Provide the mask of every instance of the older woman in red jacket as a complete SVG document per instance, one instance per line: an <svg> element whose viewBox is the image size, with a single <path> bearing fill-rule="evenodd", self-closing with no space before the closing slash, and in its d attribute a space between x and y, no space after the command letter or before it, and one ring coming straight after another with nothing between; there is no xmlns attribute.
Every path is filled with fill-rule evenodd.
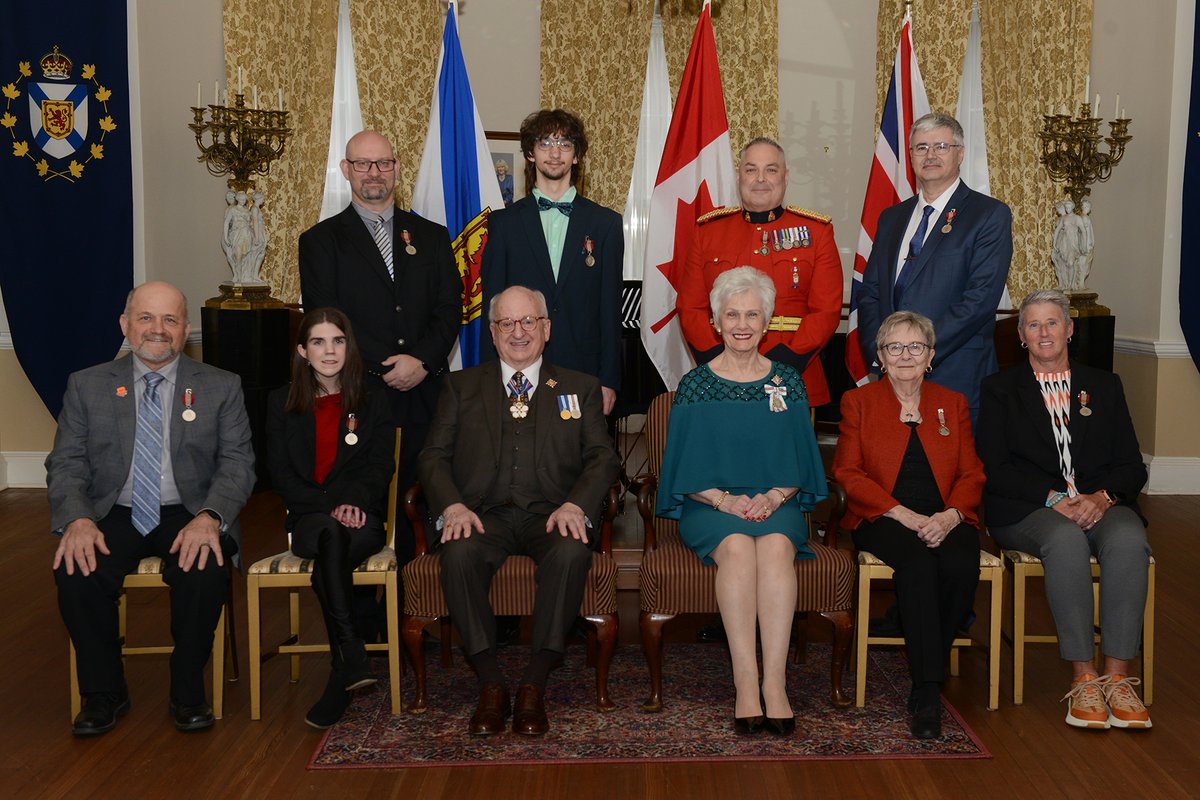
<svg viewBox="0 0 1200 800"><path fill-rule="evenodd" d="M923 381L934 356L935 334L929 318L903 310L888 317L878 331L876 345L884 378L845 394L841 402L842 422L832 472L848 493L848 512L844 522L859 549L869 551L892 567L912 678L909 708L913 736L936 739L941 733L940 694L945 675L945 662L957 630L972 608L978 579L979 547L976 512L985 480L982 465L975 453L967 401L960 393Z"/></svg>

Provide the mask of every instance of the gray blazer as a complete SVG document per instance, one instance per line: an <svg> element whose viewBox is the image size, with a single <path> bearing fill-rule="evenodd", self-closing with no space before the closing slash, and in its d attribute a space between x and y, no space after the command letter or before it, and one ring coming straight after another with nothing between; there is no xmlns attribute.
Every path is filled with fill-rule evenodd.
<svg viewBox="0 0 1200 800"><path fill-rule="evenodd" d="M58 532L78 518L102 519L109 513L130 473L133 453L136 421L136 402L133 389L132 355L79 371L69 377L53 449L46 460L48 497L51 508L51 530ZM176 482L184 506L193 515L208 507L222 516L226 532L241 544L237 517L253 489L255 476L251 434L239 376L180 355L176 382L181 391L171 398L165 412L171 414L169 451ZM190 423L181 419L183 388L193 388L196 419Z"/></svg>

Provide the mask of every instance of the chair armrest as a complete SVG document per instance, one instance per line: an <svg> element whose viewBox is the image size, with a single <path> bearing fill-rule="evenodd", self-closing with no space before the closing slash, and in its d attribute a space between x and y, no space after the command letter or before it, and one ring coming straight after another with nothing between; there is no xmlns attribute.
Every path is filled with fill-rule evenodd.
<svg viewBox="0 0 1200 800"><path fill-rule="evenodd" d="M634 492L637 499L637 507L643 523L644 535L644 550L656 550L655 517L655 505L657 485L657 476L649 473L643 473L633 478L630 482L630 491Z"/></svg>
<svg viewBox="0 0 1200 800"><path fill-rule="evenodd" d="M847 496L843 487L832 478L827 476L828 493L832 504L828 519L824 524L823 544L829 547L836 547L838 533L841 528L841 522L847 510Z"/></svg>
<svg viewBox="0 0 1200 800"><path fill-rule="evenodd" d="M423 491L420 482L415 482L404 494L404 507L405 513L410 522L414 538L414 555L418 556L427 554L427 541L425 533L425 521L419 511L418 502L422 499Z"/></svg>
<svg viewBox="0 0 1200 800"><path fill-rule="evenodd" d="M619 480L610 486L604 498L601 517L599 551L605 554L612 554L612 533L613 523L619 510L620 495L623 488Z"/></svg>

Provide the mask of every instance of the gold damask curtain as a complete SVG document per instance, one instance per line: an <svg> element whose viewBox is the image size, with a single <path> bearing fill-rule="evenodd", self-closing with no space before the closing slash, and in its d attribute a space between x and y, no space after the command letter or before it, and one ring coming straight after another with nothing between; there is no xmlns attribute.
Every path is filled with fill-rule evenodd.
<svg viewBox="0 0 1200 800"><path fill-rule="evenodd" d="M1015 303L1031 290L1054 286L1057 282L1049 255L1055 222L1054 201L1062 196L1062 187L1052 182L1039 162L1042 117L1049 103L1057 106L1082 95L1090 63L1093 0L980 0L983 93L991 193L1008 204L1013 212L1014 255L1007 286ZM969 27L971 0L913 3L913 44L932 109L954 113ZM880 0L877 37L877 109L882 106L894 56L904 5L903 0Z"/></svg>
<svg viewBox="0 0 1200 800"><path fill-rule="evenodd" d="M338 9L338 0L224 0L225 61L229 85L236 87L238 65L242 66L246 84L257 84L261 91L284 87L292 132L283 157L272 165L270 175L256 179L257 188L268 195L264 211L271 239L262 271L275 296L290 302L298 299L297 245L299 234L318 221L323 192L332 102ZM444 10L429 0L350 0L357 77L365 127L384 131L392 141L399 161L397 174L398 202L407 207L409 187L413 185L424 141L436 64L429 54L438 52Z"/></svg>
<svg viewBox="0 0 1200 800"><path fill-rule="evenodd" d="M541 0L541 102L544 107L564 107L582 118L587 128L590 146L583 180L589 197L619 211L624 208L635 152L654 0ZM714 0L712 5L714 30L733 147L737 148L754 135L778 136L778 0ZM660 0L672 99L676 93L702 3L698 0Z"/></svg>

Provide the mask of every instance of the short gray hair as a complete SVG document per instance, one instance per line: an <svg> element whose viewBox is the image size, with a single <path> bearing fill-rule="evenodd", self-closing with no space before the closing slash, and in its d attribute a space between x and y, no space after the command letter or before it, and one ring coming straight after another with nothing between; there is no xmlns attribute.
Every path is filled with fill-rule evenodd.
<svg viewBox="0 0 1200 800"><path fill-rule="evenodd" d="M911 127L909 134L909 142L919 132L926 132L945 127L950 129L956 144L963 145L965 137L961 124L953 117L947 114L939 112L930 112L917 119Z"/></svg>
<svg viewBox="0 0 1200 800"><path fill-rule="evenodd" d="M927 317L914 311L902 310L893 313L883 320L877 332L875 343L877 351L883 350L884 346L887 342L893 331L902 326L909 325L917 329L927 345L932 349L936 347L936 337L933 322Z"/></svg>
<svg viewBox="0 0 1200 800"><path fill-rule="evenodd" d="M751 147L762 144L774 147L779 153L782 159L786 162L786 153L783 147L776 140L766 136L759 136L752 139L745 144L739 153L738 159L739 163L744 157L746 153Z"/></svg>
<svg viewBox="0 0 1200 800"><path fill-rule="evenodd" d="M1020 302L1018 317L1018 326L1020 330L1024 328L1026 310L1029 306L1046 303L1058 306L1062 315L1064 325L1070 321L1070 309L1069 300L1063 292L1057 289L1044 289L1031 292Z"/></svg>
<svg viewBox="0 0 1200 800"><path fill-rule="evenodd" d="M544 295L542 292L523 286L517 285L513 285L492 297L489 303L488 314L488 322L496 322L495 311L496 307L501 298L507 293L515 291L523 291L532 297L538 309L539 316L548 317L548 306Z"/></svg>
<svg viewBox="0 0 1200 800"><path fill-rule="evenodd" d="M714 321L719 317L721 308L733 296L747 292L756 292L763 305L763 312L768 322L773 313L776 294L774 282L763 272L751 266L740 266L722 273L716 278L709 296L711 309Z"/></svg>

